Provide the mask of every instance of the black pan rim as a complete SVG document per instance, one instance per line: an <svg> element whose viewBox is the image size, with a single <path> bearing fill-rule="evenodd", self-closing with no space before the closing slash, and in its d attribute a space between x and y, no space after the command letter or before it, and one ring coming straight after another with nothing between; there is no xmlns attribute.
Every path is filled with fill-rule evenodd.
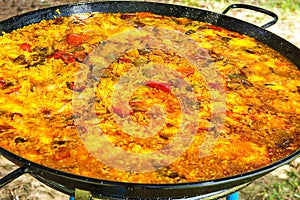
<svg viewBox="0 0 300 200"><path fill-rule="evenodd" d="M53 174L65 176L66 175L72 178L77 179L81 179L92 183L109 184L113 184L121 186L125 184L130 187L131 186L140 186L146 188L155 188L159 187L161 189L165 186L166 188L173 187L178 187L182 188L184 186L188 186L195 185L193 186L212 184L227 184L228 180L237 179L245 179L250 178L254 175L266 174L292 161L296 158L300 156L300 149L299 149L288 156L268 165L251 171L236 175L232 176L210 180L195 182L180 183L168 184L160 184L142 183L138 183L120 182L94 178L73 174L59 170L54 169L31 161L15 154L1 147L0 148L0 153L10 160L13 157L13 162L17 160L23 163L23 167L29 167L29 173L36 173L36 169L40 169L44 171L47 171Z"/></svg>
<svg viewBox="0 0 300 200"><path fill-rule="evenodd" d="M15 162L19 162L21 166L28 167L29 173L36 174L47 172L59 176L68 177L68 178L87 182L92 184L134 188L149 189L185 189L220 185L230 183L236 181L245 181L243 182L251 181L265 174L270 172L283 165L288 163L296 158L300 155L300 149L282 159L264 167L251 171L233 176L217 179L205 181L173 184L148 184L120 182L97 179L92 178L69 173L47 167L30 161L16 155L0 147L0 153L9 159ZM210 14L213 16L222 18L225 21L234 22L238 22L247 28L252 28L259 31L254 32L254 34L258 35L258 40L262 40L262 42L272 37L284 43L282 47L288 46L291 52L296 50L300 53L300 49L282 38L270 32L255 25L229 16L216 13L198 8L189 7L185 6L155 2L129 1L100 1L98 2L67 4L44 8L25 13L12 17L0 22L0 31L3 24L9 24L18 20L26 19L29 16L33 17L36 14L41 12L45 14L46 19L50 19L60 15L55 11L58 9L67 9L71 7L76 7L99 4L103 5L108 4L124 4L145 5L166 6L167 8L188 10L190 12L202 12ZM42 19L38 19L30 18L24 25L28 25L27 22L32 22L32 20L38 20L32 23L38 22ZM300 69L300 61L296 64L294 59L293 61ZM62 12L61 16L67 16L74 13L70 13L66 15ZM78 12L82 14L87 12ZM172 12L169 16L171 16ZM13 31L14 27L12 27Z"/></svg>

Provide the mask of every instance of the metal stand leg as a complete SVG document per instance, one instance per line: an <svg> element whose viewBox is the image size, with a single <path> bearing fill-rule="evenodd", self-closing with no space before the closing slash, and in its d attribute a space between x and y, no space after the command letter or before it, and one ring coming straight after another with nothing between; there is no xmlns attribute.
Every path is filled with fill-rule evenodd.
<svg viewBox="0 0 300 200"><path fill-rule="evenodd" d="M27 167L21 167L17 169L10 173L4 177L0 178L0 188L1 188L12 181L24 174L27 173L28 169Z"/></svg>
<svg viewBox="0 0 300 200"><path fill-rule="evenodd" d="M238 200L239 199L238 196L238 192L236 192L226 197L226 200Z"/></svg>

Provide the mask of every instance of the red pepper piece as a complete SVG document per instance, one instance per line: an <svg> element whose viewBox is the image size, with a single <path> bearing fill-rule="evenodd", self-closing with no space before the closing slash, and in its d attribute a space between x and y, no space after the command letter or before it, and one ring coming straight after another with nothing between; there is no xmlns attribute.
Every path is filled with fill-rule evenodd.
<svg viewBox="0 0 300 200"><path fill-rule="evenodd" d="M133 113L131 112L127 112L127 111L116 107L112 107L113 112L120 116L121 117L125 117Z"/></svg>
<svg viewBox="0 0 300 200"><path fill-rule="evenodd" d="M48 56L48 58L61 59L62 57L62 56L66 53L62 51L58 51L52 54L53 55Z"/></svg>
<svg viewBox="0 0 300 200"><path fill-rule="evenodd" d="M53 54L49 56L48 57L48 58L61 59L66 63L68 64L69 63L76 62L76 60L73 54L69 53L65 53L64 51L58 51Z"/></svg>
<svg viewBox="0 0 300 200"><path fill-rule="evenodd" d="M148 87L153 88L169 93L171 92L171 89L170 84L157 82L153 81L148 81L145 85Z"/></svg>
<svg viewBox="0 0 300 200"><path fill-rule="evenodd" d="M68 53L63 55L62 55L61 59L66 63L68 64L74 62L76 62L76 60L72 54Z"/></svg>
<svg viewBox="0 0 300 200"><path fill-rule="evenodd" d="M73 46L78 46L82 44L83 42L83 40L81 36L76 34L68 34L66 38L67 43Z"/></svg>
<svg viewBox="0 0 300 200"><path fill-rule="evenodd" d="M76 62L76 59L74 55L70 53L66 53L62 51L58 51L53 54L47 57L48 58L53 58L59 60L57 59L62 59L65 63L70 64L68 63Z"/></svg>
<svg viewBox="0 0 300 200"><path fill-rule="evenodd" d="M31 45L27 43L24 43L20 45L20 48L25 51L30 52L32 52Z"/></svg>
<svg viewBox="0 0 300 200"><path fill-rule="evenodd" d="M126 58L122 57L118 59L118 62L121 63L129 63L132 61L128 58Z"/></svg>
<svg viewBox="0 0 300 200"><path fill-rule="evenodd" d="M20 91L18 90L22 87L21 86L17 86L19 87L13 88L9 91L4 94L11 94L15 92Z"/></svg>
<svg viewBox="0 0 300 200"><path fill-rule="evenodd" d="M216 26L211 25L208 27L214 30L221 31L222 31L222 28Z"/></svg>

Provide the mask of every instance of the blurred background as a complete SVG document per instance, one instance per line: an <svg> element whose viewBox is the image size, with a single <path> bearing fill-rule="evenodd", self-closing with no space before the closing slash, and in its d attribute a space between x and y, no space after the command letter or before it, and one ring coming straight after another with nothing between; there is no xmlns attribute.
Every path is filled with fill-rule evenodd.
<svg viewBox="0 0 300 200"><path fill-rule="evenodd" d="M219 13L223 11L228 5L236 3L245 3L265 8L276 13L279 17L279 21L268 30L287 40L300 48L300 0L275 0L271 1L263 0L217 0L213 1L207 0L155 0L161 2L196 7ZM288 165L284 166L257 180L242 190L239 194L241 200L262 200L266 199L271 200L300 200L300 157ZM24 175L0 189L0 200L67 200L69 197L44 185L37 181L29 175ZM95 0L6 0L0 0L0 21L4 20L12 16L41 8L57 5L80 2L95 2ZM227 15L258 25L263 25L271 19L268 16L252 11L233 9ZM16 166L0 156L0 178L17 168Z"/></svg>

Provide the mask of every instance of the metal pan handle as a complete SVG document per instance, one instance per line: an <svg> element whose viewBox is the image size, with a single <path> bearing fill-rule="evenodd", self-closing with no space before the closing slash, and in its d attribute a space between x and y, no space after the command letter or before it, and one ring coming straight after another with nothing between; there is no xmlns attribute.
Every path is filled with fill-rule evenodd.
<svg viewBox="0 0 300 200"><path fill-rule="evenodd" d="M21 167L17 169L0 179L0 188L1 188L12 181L24 174L28 172L28 168L26 167Z"/></svg>
<svg viewBox="0 0 300 200"><path fill-rule="evenodd" d="M268 15L274 18L273 19L273 20L261 26L261 28L265 28L264 29L269 27L275 24L278 20L278 16L274 13L268 10L258 7L250 5L244 4L233 4L229 6L222 12L222 14L226 14L229 10L236 8L240 8L247 9L263 13L264 14Z"/></svg>

